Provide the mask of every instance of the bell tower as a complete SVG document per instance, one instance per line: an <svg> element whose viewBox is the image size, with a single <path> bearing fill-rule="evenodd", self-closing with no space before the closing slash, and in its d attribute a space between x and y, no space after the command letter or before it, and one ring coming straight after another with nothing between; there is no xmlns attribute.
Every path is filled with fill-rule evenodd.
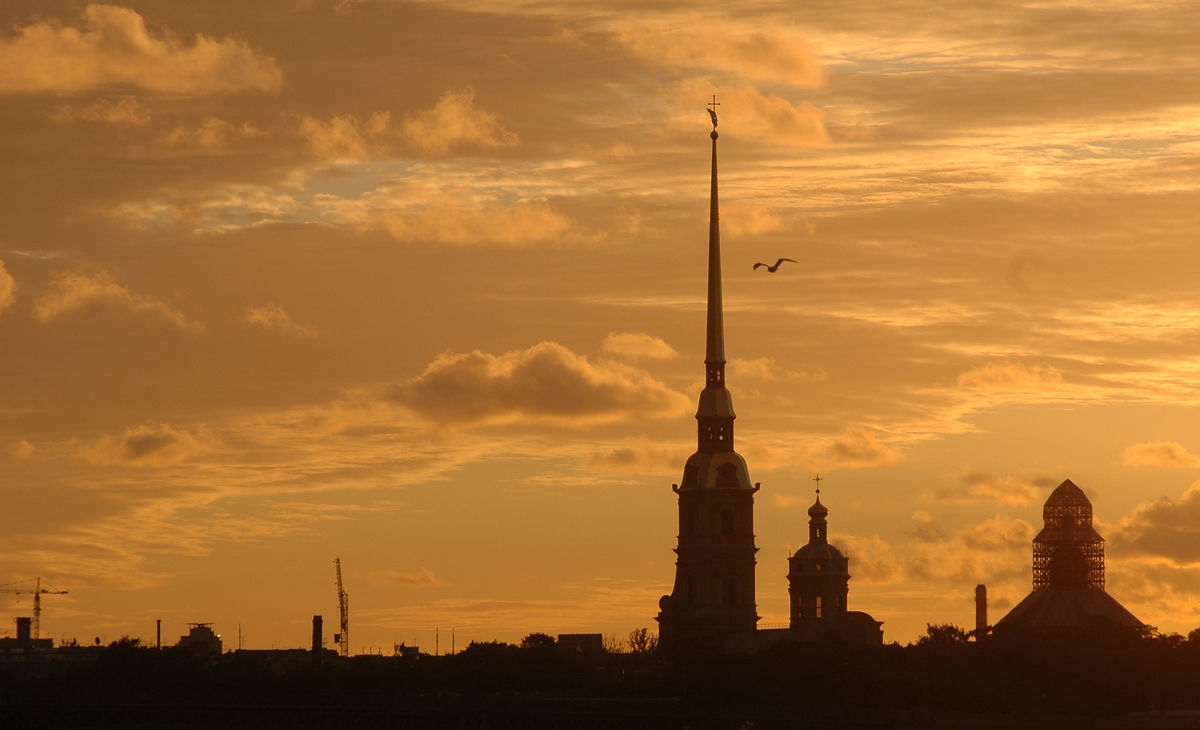
<svg viewBox="0 0 1200 730"><path fill-rule="evenodd" d="M697 450L685 463L681 484L671 486L678 496L679 516L676 574L671 594L661 597L658 617L661 645L667 647L694 642L713 642L728 634L754 630L758 619L755 602L755 552L753 521L753 499L760 486L751 483L744 459L734 451L734 413L731 394L726 387L718 205L716 97L709 106L713 124L709 232L705 385L700 394L696 416L698 429Z"/></svg>

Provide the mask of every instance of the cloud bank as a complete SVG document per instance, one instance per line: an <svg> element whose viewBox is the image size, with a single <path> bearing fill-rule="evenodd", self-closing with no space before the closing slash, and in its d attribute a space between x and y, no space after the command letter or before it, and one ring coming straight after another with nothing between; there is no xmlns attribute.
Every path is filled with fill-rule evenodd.
<svg viewBox="0 0 1200 730"><path fill-rule="evenodd" d="M64 27L52 21L41 21L19 28L14 39L0 39L0 93L67 93L122 86L169 94L206 94L237 91L277 91L282 85L282 74L272 58L260 55L239 41L198 35L189 46L169 33L158 39L150 33L142 16L132 9L112 5L90 4L84 10L82 28Z"/></svg>
<svg viewBox="0 0 1200 730"><path fill-rule="evenodd" d="M690 400L640 370L613 362L593 362L557 343L546 340L527 349L494 355L478 351L462 354L441 354L418 377L391 389L390 398L431 421L442 424L470 424L532 419L566 423L588 423L626 420L635 417L662 417L679 415L690 407Z"/></svg>

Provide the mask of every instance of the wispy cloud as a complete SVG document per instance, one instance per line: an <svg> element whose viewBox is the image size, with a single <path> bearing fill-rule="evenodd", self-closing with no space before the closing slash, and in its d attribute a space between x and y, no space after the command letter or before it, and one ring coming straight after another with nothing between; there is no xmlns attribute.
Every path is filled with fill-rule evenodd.
<svg viewBox="0 0 1200 730"><path fill-rule="evenodd" d="M618 42L645 62L672 68L718 70L760 80L782 82L796 86L813 87L822 85L825 79L822 67L796 28L785 24L773 25L734 21L728 18L687 15L656 19L637 18L621 23L614 31Z"/></svg>
<svg viewBox="0 0 1200 730"><path fill-rule="evenodd" d="M97 274L69 273L59 276L34 304L35 318L46 324L70 313L105 307L114 307L134 314L147 314L181 329L194 331L202 329L202 325L189 319L182 313L157 298L132 292L127 287L112 280L109 274L102 272Z"/></svg>
<svg viewBox="0 0 1200 730"><path fill-rule="evenodd" d="M199 94L238 91L277 91L282 84L282 74L272 58L263 56L239 41L198 35L190 45L183 44L172 35L153 37L140 13L125 7L91 3L84 8L82 28L65 27L50 21L39 21L19 28L15 37L0 39L0 93L60 93L123 86L170 94Z"/></svg>
<svg viewBox="0 0 1200 730"><path fill-rule="evenodd" d="M1006 362L1001 364L991 364L972 369L959 375L957 381L958 387L988 390L1042 390L1058 388L1063 382L1061 373L1052 366L1044 365L1029 366L1021 363Z"/></svg>
<svg viewBox="0 0 1200 730"><path fill-rule="evenodd" d="M393 569L386 569L371 571L368 576L382 582L406 585L437 586L444 586L448 584L439 578L429 569L422 567L412 571L400 571Z"/></svg>
<svg viewBox="0 0 1200 730"><path fill-rule="evenodd" d="M1017 506L1035 502L1039 496L1039 491L1033 483L1019 478L967 470L959 475L962 487L943 489L936 491L933 498L943 501L958 502L985 501Z"/></svg>
<svg viewBox="0 0 1200 730"><path fill-rule="evenodd" d="M244 323L265 329L306 338L312 338L317 336L318 332L315 328L300 324L294 321L289 314L282 306L272 303L248 307L242 317Z"/></svg>
<svg viewBox="0 0 1200 730"><path fill-rule="evenodd" d="M91 443L80 445L76 452L79 457L96 464L121 464L158 466L177 463L211 452L216 446L214 437L206 431L195 431L165 423L157 423L131 427L118 436L104 436Z"/></svg>
<svg viewBox="0 0 1200 730"><path fill-rule="evenodd" d="M115 100L111 99L100 99L83 107L75 107L64 105L57 107L50 115L51 120L58 123L88 122L115 125L141 126L149 123L151 119L151 111L133 98L120 98Z"/></svg>
<svg viewBox="0 0 1200 730"><path fill-rule="evenodd" d="M641 332L610 332L601 343L601 350L607 354L633 359L642 358L664 360L675 358L679 356L678 351L661 338Z"/></svg>

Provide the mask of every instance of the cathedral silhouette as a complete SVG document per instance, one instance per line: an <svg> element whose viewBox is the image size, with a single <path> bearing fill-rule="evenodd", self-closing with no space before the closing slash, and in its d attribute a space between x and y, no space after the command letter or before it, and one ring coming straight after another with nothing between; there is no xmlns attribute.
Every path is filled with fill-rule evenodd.
<svg viewBox="0 0 1200 730"><path fill-rule="evenodd" d="M728 649L759 650L781 640L829 640L873 644L882 643L881 624L864 613L847 611L849 560L827 541L827 508L818 499L810 510L810 541L789 559L790 620L788 629L756 630L758 621L755 593L756 552L753 516L754 497L761 485L751 482L745 460L735 451L733 397L726 386L719 221L716 114L712 110L712 141L705 370L705 385L700 394L697 412L697 450L686 461L681 483L671 487L678 496L679 514L676 573L671 593L660 598L658 616L660 646L668 649L687 644L721 645Z"/></svg>

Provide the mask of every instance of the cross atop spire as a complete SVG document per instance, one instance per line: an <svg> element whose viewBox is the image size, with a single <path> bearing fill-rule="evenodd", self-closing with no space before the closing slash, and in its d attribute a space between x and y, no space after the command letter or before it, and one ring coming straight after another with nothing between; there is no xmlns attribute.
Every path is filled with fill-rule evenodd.
<svg viewBox="0 0 1200 730"><path fill-rule="evenodd" d="M822 479L818 473L813 479L817 484L816 493L819 497L821 491L820 487L820 483Z"/></svg>
<svg viewBox="0 0 1200 730"><path fill-rule="evenodd" d="M715 106L720 106L720 102L716 102L716 95L714 94L711 102L707 103L706 105L712 121L713 127L713 134L716 134L715 130L718 124Z"/></svg>

